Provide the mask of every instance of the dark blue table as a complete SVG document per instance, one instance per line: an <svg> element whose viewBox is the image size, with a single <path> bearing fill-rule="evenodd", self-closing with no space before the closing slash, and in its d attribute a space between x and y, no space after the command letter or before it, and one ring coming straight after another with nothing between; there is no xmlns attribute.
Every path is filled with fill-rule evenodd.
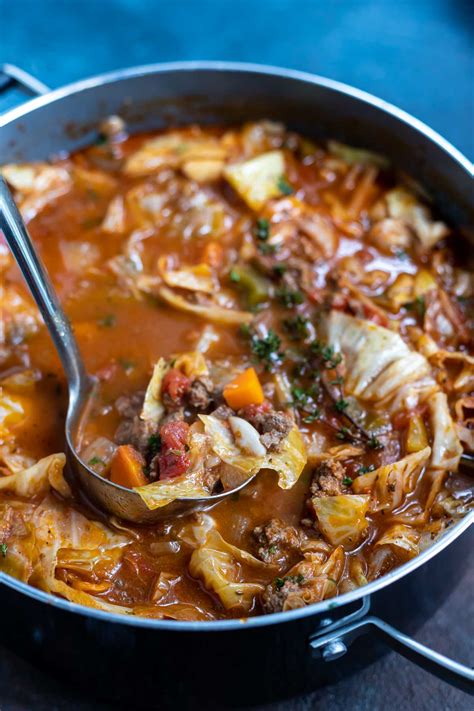
<svg viewBox="0 0 474 711"><path fill-rule="evenodd" d="M180 59L228 59L273 64L306 70L340 80L366 90L396 104L429 124L472 158L474 154L473 21L473 0L238 0L178 0L174 2L137 0L0 0L0 60L18 64L54 87L88 75L127 66Z"/></svg>
<svg viewBox="0 0 474 711"><path fill-rule="evenodd" d="M280 65L314 72L352 84L390 101L428 123L472 159L474 155L473 23L472 0L238 0L212 0L163 2L148 0L0 0L0 62L16 63L53 87L85 76L126 66L182 59L227 59ZM463 711L473 707L470 698L437 681L391 653L357 677L298 700L274 707L280 711L324 708L330 711L416 709L420 711ZM106 709L43 675L0 647L0 711ZM472 629L461 623L474 617L473 601L474 573L470 574L417 636L420 640L457 659L473 660ZM22 97L16 92L0 100L0 112Z"/></svg>

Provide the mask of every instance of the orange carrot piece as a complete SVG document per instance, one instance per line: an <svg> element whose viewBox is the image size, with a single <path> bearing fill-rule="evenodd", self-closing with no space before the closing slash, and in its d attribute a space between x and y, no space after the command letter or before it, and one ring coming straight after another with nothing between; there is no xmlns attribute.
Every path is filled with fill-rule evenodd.
<svg viewBox="0 0 474 711"><path fill-rule="evenodd" d="M143 471L145 463L144 459L140 453L131 445L122 445L117 448L111 463L111 469L110 480L114 483L130 488L146 485L148 481Z"/></svg>
<svg viewBox="0 0 474 711"><path fill-rule="evenodd" d="M240 374L224 388L224 397L229 407L237 410L251 404L260 405L264 400L264 393L256 372L254 368L249 368Z"/></svg>

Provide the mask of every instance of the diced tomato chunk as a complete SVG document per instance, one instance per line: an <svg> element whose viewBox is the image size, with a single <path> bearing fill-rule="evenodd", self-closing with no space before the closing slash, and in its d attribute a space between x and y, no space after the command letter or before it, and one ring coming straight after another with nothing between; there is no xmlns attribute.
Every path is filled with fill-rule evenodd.
<svg viewBox="0 0 474 711"><path fill-rule="evenodd" d="M186 451L185 447L189 429L189 425L183 421L175 421L163 425L160 430L161 446L161 450L158 456L159 480L171 478L183 475L189 467L190 463L190 458Z"/></svg>
<svg viewBox="0 0 474 711"><path fill-rule="evenodd" d="M176 449L183 448L187 440L189 429L189 425L185 422L181 420L178 420L167 423L160 428L160 433L162 448L169 449Z"/></svg>
<svg viewBox="0 0 474 711"><path fill-rule="evenodd" d="M186 376L177 368L172 368L164 376L161 390L163 395L167 394L172 401L177 404L181 403L183 397L189 389L191 383L190 379Z"/></svg>

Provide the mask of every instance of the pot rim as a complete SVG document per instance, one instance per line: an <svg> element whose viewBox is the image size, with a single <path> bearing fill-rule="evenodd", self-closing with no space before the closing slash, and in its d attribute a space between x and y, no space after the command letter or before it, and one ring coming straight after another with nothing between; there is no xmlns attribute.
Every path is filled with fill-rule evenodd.
<svg viewBox="0 0 474 711"><path fill-rule="evenodd" d="M404 110L370 93L339 81L304 71L257 63L213 60L191 60L148 64L125 68L106 72L66 84L25 102L0 115L0 128L25 115L48 104L84 90L95 88L125 79L131 79L153 74L160 74L168 72L195 71L212 71L260 74L305 82L332 90L346 95L368 104L407 124L424 135L428 139L436 143L472 175L474 171L474 164L458 149L454 145L425 123Z"/></svg>
<svg viewBox="0 0 474 711"><path fill-rule="evenodd" d="M451 527L430 547L414 558L394 569L379 579L345 594L303 608L253 617L211 621L185 621L144 618L139 616L114 613L80 605L33 587L4 573L0 573L0 583L35 600L73 613L107 622L145 628L184 632L222 632L264 627L326 613L345 606L382 589L402 578L430 560L460 536L474 521L474 510ZM97 88L126 79L131 79L158 73L186 71L211 71L260 74L295 80L323 87L365 103L412 127L426 139L436 144L472 176L474 172L474 166L461 152L439 134L421 121L395 106L364 91L338 81L301 71L251 63L196 60L145 65L104 73L60 87L11 109L0 116L0 128L42 107L84 90Z"/></svg>

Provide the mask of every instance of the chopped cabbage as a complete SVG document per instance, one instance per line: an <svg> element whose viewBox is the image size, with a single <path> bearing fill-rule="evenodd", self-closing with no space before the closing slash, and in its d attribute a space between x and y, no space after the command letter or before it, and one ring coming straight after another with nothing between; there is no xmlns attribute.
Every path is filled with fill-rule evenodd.
<svg viewBox="0 0 474 711"><path fill-rule="evenodd" d="M55 488L61 493L69 494L69 488L63 478L62 474L66 460L64 453L59 453L50 455L40 460L28 468L0 478L0 490L4 490L9 491L19 496L31 497L46 493L51 486Z"/></svg>
<svg viewBox="0 0 474 711"><path fill-rule="evenodd" d="M134 489L140 496L150 510L153 510L167 505L177 499L192 499L208 497L212 493L204 486L202 472L186 472L184 475L170 479L159 480L154 482Z"/></svg>
<svg viewBox="0 0 474 711"><path fill-rule="evenodd" d="M136 176L143 176L151 174L165 166L176 168L184 164L205 163L210 162L222 165L226 157L226 151L217 138L202 136L188 136L180 132L173 132L147 141L134 153L127 160L123 169L126 174ZM189 177L194 179L192 173ZM189 164L186 170L189 172Z"/></svg>
<svg viewBox="0 0 474 711"><path fill-rule="evenodd" d="M359 476L353 481L352 490L357 494L371 494L371 510L376 511L385 510L392 511L401 505L408 493L414 491L422 471L428 463L431 453L431 447L427 447L422 450L411 454L396 462L384 465L373 471Z"/></svg>
<svg viewBox="0 0 474 711"><path fill-rule="evenodd" d="M259 456L248 454L241 450L234 438L229 428L224 421L211 415L198 415L204 424L206 433L211 437L213 451L222 461L240 470L249 478L262 469L272 469L278 473L278 483L281 488L286 489L290 488L295 484L303 470L307 460L304 442L298 428L294 426L288 435L280 444L276 451L268 451L265 455Z"/></svg>
<svg viewBox="0 0 474 711"><path fill-rule="evenodd" d="M168 269L167 261L167 257L161 257L158 261L159 272L164 282L170 287L183 289L211 294L216 290L216 286L211 269L208 264L203 263L192 266L182 267L178 269Z"/></svg>
<svg viewBox="0 0 474 711"><path fill-rule="evenodd" d="M205 359L201 352L197 350L180 354L173 358L174 362L173 367L179 369L189 378L197 378L202 376L206 376L210 373Z"/></svg>
<svg viewBox="0 0 474 711"><path fill-rule="evenodd" d="M337 546L329 556L321 552L308 552L304 554L304 560L298 563L289 570L283 579L284 585L288 584L291 588L284 600L282 607L283 611L300 608L334 596L337 591L338 584L344 571L345 561L345 554L342 546Z"/></svg>
<svg viewBox="0 0 474 711"><path fill-rule="evenodd" d="M281 192L278 183L285 173L285 159L282 151L274 150L263 154L244 162L230 165L225 168L224 175L228 181L250 208L257 210L261 209L269 199L280 196Z"/></svg>
<svg viewBox="0 0 474 711"><path fill-rule="evenodd" d="M100 249L89 241L68 241L60 240L59 245L60 251L65 269L73 274L81 275L96 264L100 257Z"/></svg>
<svg viewBox="0 0 474 711"><path fill-rule="evenodd" d="M217 594L225 609L241 608L243 612L248 613L255 603L255 597L264 590L263 584L256 582L242 582L242 565L253 567L258 570L267 570L267 565L250 554L226 542L216 530L211 528L203 545L198 547L192 554L189 565L189 569L192 575L202 579L208 589Z"/></svg>
<svg viewBox="0 0 474 711"><path fill-rule="evenodd" d="M75 165L72 170L72 174L75 184L80 188L88 192L92 191L98 195L106 197L117 189L117 181L109 174L99 170L91 170Z"/></svg>
<svg viewBox="0 0 474 711"><path fill-rule="evenodd" d="M109 204L104 218L101 225L101 230L109 234L123 234L126 230L126 217L124 201L122 196L118 195L113 198Z"/></svg>
<svg viewBox="0 0 474 711"><path fill-rule="evenodd" d="M369 495L350 495L342 495L319 497L313 497L312 502L317 517L318 525L326 539L333 545L344 545L354 548L359 542L368 525L366 517L370 499Z"/></svg>
<svg viewBox="0 0 474 711"><path fill-rule="evenodd" d="M329 152L333 155L350 164L373 165L382 168L387 168L390 164L387 158L374 152L359 148L352 147L348 145L334 141L328 141Z"/></svg>
<svg viewBox="0 0 474 711"><path fill-rule="evenodd" d="M375 543L375 547L387 545L396 547L405 551L411 557L416 556L419 552L418 547L418 543L420 539L420 533L410 526L402 524L394 524L387 529L379 540Z"/></svg>
<svg viewBox="0 0 474 711"><path fill-rule="evenodd" d="M424 249L428 250L435 246L439 241L449 235L449 228L442 222L433 220L430 210L424 205L418 202L415 196L405 188L399 187L388 192L385 197L388 211L390 217L403 219L414 231Z"/></svg>
<svg viewBox="0 0 474 711"><path fill-rule="evenodd" d="M367 401L378 403L389 400L394 397L399 389L409 383L415 383L431 373L428 362L421 354L411 351L399 335L381 326L337 311L332 311L326 320L325 327L328 342L336 351L341 352L344 357L347 374L345 380L345 385L347 392Z"/></svg>
<svg viewBox="0 0 474 711"><path fill-rule="evenodd" d="M209 321L224 324L237 325L251 322L254 315L250 312L246 312L234 309L222 307L214 303L209 303L208 305L202 304L192 303L164 285L157 289L157 294L167 303L177 309L193 313Z"/></svg>
<svg viewBox="0 0 474 711"><path fill-rule="evenodd" d="M4 165L0 170L6 180L15 189L15 197L24 220L28 222L36 216L44 207L69 191L72 184L71 176L66 168L59 165L50 165L46 163L34 163L25 165L21 164L14 164Z"/></svg>
<svg viewBox="0 0 474 711"><path fill-rule="evenodd" d="M430 410L431 422L431 429L433 434L432 453L430 464L431 468L457 471L461 454L463 453L463 448L460 441L449 410L446 393L438 392L429 399L428 404Z"/></svg>
<svg viewBox="0 0 474 711"><path fill-rule="evenodd" d="M10 510L2 511L2 515L14 517L15 524L7 539L8 551L7 556L0 556L0 570L13 575L48 592L57 594L73 602L113 612L130 613L130 608L106 602L85 591L104 591L104 585L98 582L94 573L95 565L99 566L101 579L104 572L108 572L107 578L116 571L124 548L131 541L128 537L113 533L103 525L89 520L76 510L72 509L48 493L38 506L13 500ZM56 577L57 570L61 571L61 580Z"/></svg>
<svg viewBox="0 0 474 711"><path fill-rule="evenodd" d="M161 390L163 378L169 369L169 365L164 358L160 358L154 367L152 376L148 384L140 417L144 421L157 425L163 416L165 410L161 400Z"/></svg>

